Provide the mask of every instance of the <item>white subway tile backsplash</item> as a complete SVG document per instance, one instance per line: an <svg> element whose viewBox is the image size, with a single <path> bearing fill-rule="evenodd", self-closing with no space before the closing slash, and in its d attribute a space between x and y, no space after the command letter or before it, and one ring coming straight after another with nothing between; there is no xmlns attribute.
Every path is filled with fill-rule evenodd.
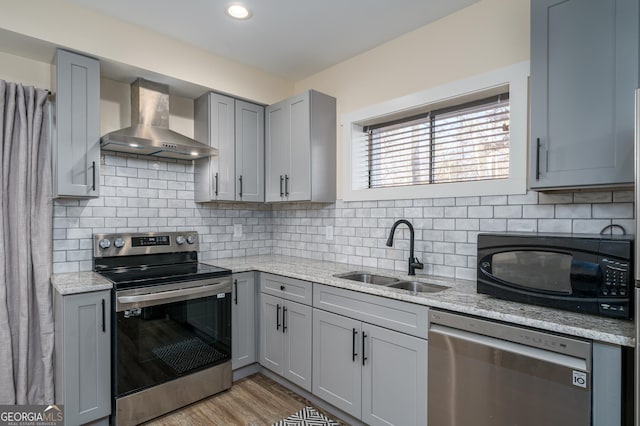
<svg viewBox="0 0 640 426"><path fill-rule="evenodd" d="M612 192L574 192L573 203L612 203Z"/></svg>
<svg viewBox="0 0 640 426"><path fill-rule="evenodd" d="M444 216L448 218L466 218L468 214L467 211L467 207L463 206L459 207L445 207L444 210Z"/></svg>
<svg viewBox="0 0 640 426"><path fill-rule="evenodd" d="M476 206L480 205L480 197L460 197L456 198L455 203L458 206Z"/></svg>
<svg viewBox="0 0 640 426"><path fill-rule="evenodd" d="M409 253L409 231L403 225L397 229L392 249L384 246L394 220L408 218L415 227L415 254L426 266L420 273L475 280L477 233L484 232L524 231L594 233L612 223L620 223L631 233L635 229L633 191L564 193L554 194L532 192L522 195L349 202L339 200L333 204L294 203L290 204L197 203L193 202L193 165L179 161L163 161L124 154L107 154L101 172L101 198L89 200L54 200L54 273L92 269L93 234L100 232L138 232L196 229L201 235L200 258L207 260L236 256L274 254L316 258L359 266L386 268L406 272ZM233 224L243 224L243 237L233 238ZM331 241L325 239L325 226L333 226L334 235Z"/></svg>
<svg viewBox="0 0 640 426"><path fill-rule="evenodd" d="M522 218L522 205L507 205L505 206L494 206L494 218Z"/></svg>
<svg viewBox="0 0 640 426"><path fill-rule="evenodd" d="M572 220L568 219L538 219L538 231L548 233L568 233L572 232Z"/></svg>
<svg viewBox="0 0 640 426"><path fill-rule="evenodd" d="M507 227L506 219L499 218L501 219L480 219L480 231L489 232L502 232L506 231Z"/></svg>
<svg viewBox="0 0 640 426"><path fill-rule="evenodd" d="M576 219L591 218L591 204L559 204L554 207L556 211L555 216L557 218L569 218Z"/></svg>
<svg viewBox="0 0 640 426"><path fill-rule="evenodd" d="M500 196L484 196L480 197L480 201L481 205L503 205L507 204L507 197L506 195L502 195Z"/></svg>
<svg viewBox="0 0 640 426"><path fill-rule="evenodd" d="M540 192L538 195L538 204L562 204L573 203L573 193L547 193Z"/></svg>
<svg viewBox="0 0 640 426"><path fill-rule="evenodd" d="M633 218L634 216L634 207L633 203L608 203L606 204L594 204L592 208L592 212L593 218L614 218L618 219Z"/></svg>
<svg viewBox="0 0 640 426"><path fill-rule="evenodd" d="M594 219L580 219L578 220L574 220L572 226L572 232L577 233L582 233L595 234L599 233L607 225L611 224L611 220L606 220L602 219L598 220Z"/></svg>
<svg viewBox="0 0 640 426"><path fill-rule="evenodd" d="M494 213L492 206L469 206L468 209L468 217L473 218L492 218Z"/></svg>
<svg viewBox="0 0 640 426"><path fill-rule="evenodd" d="M529 192L523 195L508 195L508 204L512 205L515 204L519 205L536 204L538 203L538 193L533 191L529 191Z"/></svg>
<svg viewBox="0 0 640 426"><path fill-rule="evenodd" d="M613 194L613 202L634 202L635 195L633 190L627 190L625 191L614 191Z"/></svg>
<svg viewBox="0 0 640 426"><path fill-rule="evenodd" d="M538 232L537 225L537 220L533 219L507 219L507 231L514 232Z"/></svg>
<svg viewBox="0 0 640 426"><path fill-rule="evenodd" d="M553 205L523 205L522 216L524 218L554 218L555 213L555 209Z"/></svg>

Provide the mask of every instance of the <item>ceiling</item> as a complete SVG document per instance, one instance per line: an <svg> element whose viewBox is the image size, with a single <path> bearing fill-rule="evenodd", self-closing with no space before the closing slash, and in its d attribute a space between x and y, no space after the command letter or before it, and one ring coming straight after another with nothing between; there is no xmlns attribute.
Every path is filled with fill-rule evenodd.
<svg viewBox="0 0 640 426"><path fill-rule="evenodd" d="M470 5L479 0L246 0L232 1L248 6L254 15L248 21L236 21L225 15L225 6L233 2L222 0L193 0L178 2L174 0L70 0L76 4L168 36L292 81L298 81Z"/></svg>

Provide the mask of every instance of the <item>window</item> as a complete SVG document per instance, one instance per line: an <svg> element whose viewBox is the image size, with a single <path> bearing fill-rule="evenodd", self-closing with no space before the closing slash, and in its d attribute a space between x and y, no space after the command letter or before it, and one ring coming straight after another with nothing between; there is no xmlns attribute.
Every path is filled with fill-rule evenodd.
<svg viewBox="0 0 640 426"><path fill-rule="evenodd" d="M342 175L342 198L346 201L385 200L518 194L527 193L527 131L529 62L523 62L439 86L350 112L341 117L343 130Z"/></svg>
<svg viewBox="0 0 640 426"><path fill-rule="evenodd" d="M365 170L368 188L373 188L472 181L491 179L507 179L509 172L509 93L503 94L406 118L364 127L367 149L363 152L367 166Z"/></svg>

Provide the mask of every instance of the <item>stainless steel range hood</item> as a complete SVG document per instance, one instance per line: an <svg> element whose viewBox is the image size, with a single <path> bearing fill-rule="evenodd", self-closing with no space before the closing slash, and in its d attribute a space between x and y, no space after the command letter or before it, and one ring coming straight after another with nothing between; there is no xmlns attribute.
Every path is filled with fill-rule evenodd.
<svg viewBox="0 0 640 426"><path fill-rule="evenodd" d="M108 133L101 138L101 148L106 150L177 159L190 160L217 155L218 150L210 147L169 129L169 89L166 85L139 78L131 84L131 120L132 126Z"/></svg>

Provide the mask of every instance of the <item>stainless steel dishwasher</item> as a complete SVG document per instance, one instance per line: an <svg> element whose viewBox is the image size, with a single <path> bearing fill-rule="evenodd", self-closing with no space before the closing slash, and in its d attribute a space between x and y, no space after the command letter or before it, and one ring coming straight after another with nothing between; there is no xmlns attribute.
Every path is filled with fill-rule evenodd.
<svg viewBox="0 0 640 426"><path fill-rule="evenodd" d="M583 340L559 336L485 320L432 310L430 314L428 369L428 424L435 426L518 426L563 425L590 426L592 421L592 341ZM610 425L621 424L614 408ZM615 403L616 395L611 399L602 403Z"/></svg>

